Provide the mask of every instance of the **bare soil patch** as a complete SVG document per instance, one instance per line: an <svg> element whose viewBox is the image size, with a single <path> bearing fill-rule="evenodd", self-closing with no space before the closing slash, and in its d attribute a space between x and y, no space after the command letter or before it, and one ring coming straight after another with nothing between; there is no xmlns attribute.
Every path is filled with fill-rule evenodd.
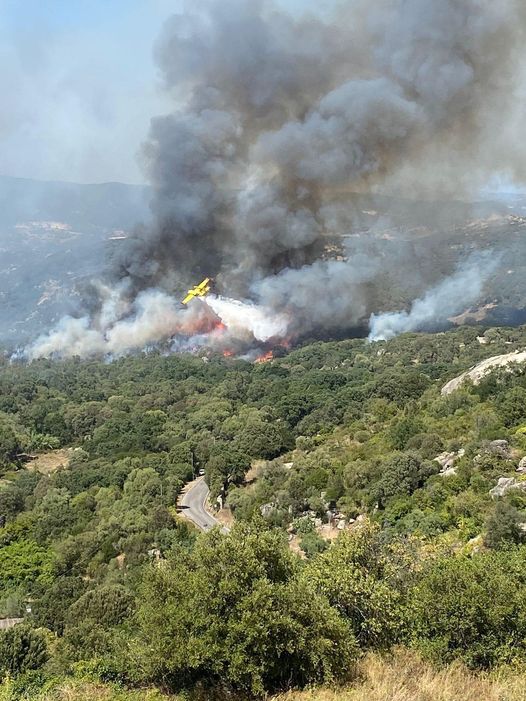
<svg viewBox="0 0 526 701"><path fill-rule="evenodd" d="M42 474L50 474L61 468L68 468L72 453L71 448L50 451L40 454L34 459L27 464L27 468L41 473Z"/></svg>

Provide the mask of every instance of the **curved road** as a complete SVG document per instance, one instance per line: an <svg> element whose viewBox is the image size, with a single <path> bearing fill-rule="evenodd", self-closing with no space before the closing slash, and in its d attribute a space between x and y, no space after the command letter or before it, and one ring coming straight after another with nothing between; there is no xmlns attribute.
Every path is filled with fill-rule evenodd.
<svg viewBox="0 0 526 701"><path fill-rule="evenodd" d="M203 476L190 484L189 488L182 496L179 502L180 513L200 529L204 531L207 531L216 526L221 526L221 523L208 512L205 507L206 501L209 493L209 489ZM229 529L222 527L222 532L228 533Z"/></svg>

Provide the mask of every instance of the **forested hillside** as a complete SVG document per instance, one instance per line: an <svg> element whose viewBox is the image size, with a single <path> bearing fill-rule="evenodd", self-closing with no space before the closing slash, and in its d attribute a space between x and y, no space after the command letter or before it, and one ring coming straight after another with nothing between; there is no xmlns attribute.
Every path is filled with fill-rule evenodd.
<svg viewBox="0 0 526 701"><path fill-rule="evenodd" d="M443 397L443 384L484 358L526 348L526 328L462 328L444 334L403 336L388 342L346 341L308 344L270 362L257 364L220 356L144 355L110 362L38 361L29 365L2 363L0 379L0 618L25 618L24 622L0 633L0 676L6 677L2 699L37 698L37 693L80 681L118 684L131 691L148 687L168 693L199 689L243 692L253 697L305 684L351 681L364 654L386 652L401 644L432 664L460 661L474 670L494 671L526 664L526 419L526 377L523 366L511 365ZM182 519L175 506L182 486L204 469L213 500L220 496L236 521L228 536L216 530L201 536Z"/></svg>

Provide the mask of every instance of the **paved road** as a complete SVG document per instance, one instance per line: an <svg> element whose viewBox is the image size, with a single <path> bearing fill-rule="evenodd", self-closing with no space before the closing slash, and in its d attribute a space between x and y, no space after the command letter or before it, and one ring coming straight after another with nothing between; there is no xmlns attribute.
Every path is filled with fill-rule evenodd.
<svg viewBox="0 0 526 701"><path fill-rule="evenodd" d="M180 513L203 531L207 531L216 526L221 526L221 523L206 511L205 504L209 493L209 489L203 477L201 477L192 484L188 490L182 497L179 503ZM222 532L228 532L228 529L223 527Z"/></svg>

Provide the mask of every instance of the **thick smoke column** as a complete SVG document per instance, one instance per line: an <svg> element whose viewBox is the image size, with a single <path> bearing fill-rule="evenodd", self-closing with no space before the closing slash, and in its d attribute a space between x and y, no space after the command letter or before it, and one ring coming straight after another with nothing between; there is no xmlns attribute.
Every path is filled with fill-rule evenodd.
<svg viewBox="0 0 526 701"><path fill-rule="evenodd" d="M379 311L378 288L396 265L399 280L412 273L412 261L375 259L360 250L348 250L347 260L327 261L322 256L329 236L340 234L342 220L353 230L352 192L373 193L383 188L396 188L401 194L442 196L478 188L494 171L505 170L517 179L525 178L523 143L518 127L515 93L525 56L526 6L522 0L345 0L333 20L289 16L265 0L206 0L167 21L155 52L166 89L175 97L175 113L153 119L149 139L143 150L145 167L155 191L152 207L156 224L136 233L114 264L121 312L114 321L118 329L90 320L74 321L74 343L81 353L83 332L89 349L97 347L93 330L107 340L127 335L137 346L181 328L179 314L167 314L165 325L150 325L144 302L156 290L177 295L198 276L215 276L220 293L250 301L274 315L286 314L292 334L349 328ZM55 333L53 347L71 342L64 324Z"/></svg>
<svg viewBox="0 0 526 701"><path fill-rule="evenodd" d="M513 83L518 58L523 58L524 5L518 0L503 0L497 9L491 0L380 0L374 3L348 0L341 15L329 23L318 19L295 19L262 0L208 0L193 10L168 20L155 52L167 87L184 106L172 115L153 119L150 140L144 150L146 166L156 191L153 207L158 225L142 235L121 262L119 273L132 279L137 287L161 286L171 292L176 285L192 281L195 275L219 271L224 291L249 296L253 282L288 268L298 269L317 260L331 225L330 211L351 190L367 190L417 163L431 150L443 146L442 163L433 161L434 181L445 166L448 170L447 191L456 192L468 173L473 187L487 179L488 166L480 159L486 148L486 130L496 125L513 102ZM410 195L429 187L418 173L405 186ZM463 163L456 173L458 152L462 152ZM505 168L513 166L506 153Z"/></svg>

